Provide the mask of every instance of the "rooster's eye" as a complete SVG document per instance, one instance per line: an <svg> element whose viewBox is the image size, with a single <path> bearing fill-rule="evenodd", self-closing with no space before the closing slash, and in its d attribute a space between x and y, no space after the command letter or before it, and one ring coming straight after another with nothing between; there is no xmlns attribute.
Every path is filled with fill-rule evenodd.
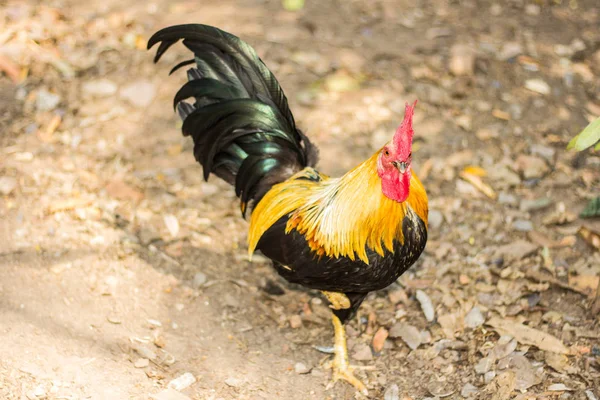
<svg viewBox="0 0 600 400"><path fill-rule="evenodd" d="M384 154L387 158L389 155L389 151L387 149L384 151Z"/></svg>

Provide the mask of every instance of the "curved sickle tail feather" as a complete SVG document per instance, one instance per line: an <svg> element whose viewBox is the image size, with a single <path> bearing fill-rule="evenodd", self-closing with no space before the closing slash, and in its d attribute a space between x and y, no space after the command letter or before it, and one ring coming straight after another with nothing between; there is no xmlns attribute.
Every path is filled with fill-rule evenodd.
<svg viewBox="0 0 600 400"><path fill-rule="evenodd" d="M308 139L296 126L285 95L278 82L250 45L233 35L214 27L196 24L167 27L154 34L149 40L148 49L160 42L154 61L158 62L162 55L176 42L183 39L183 44L194 53L194 58L179 63L172 69L171 74L184 66L196 64L187 71L188 82L175 94L174 105L183 121L182 134L193 137L195 158L203 167L205 180L212 173L235 186L236 195L240 197L242 212L245 216L248 202L256 204L273 185L283 181L306 166L315 166L318 152ZM189 98L194 98L194 104L183 101Z"/></svg>

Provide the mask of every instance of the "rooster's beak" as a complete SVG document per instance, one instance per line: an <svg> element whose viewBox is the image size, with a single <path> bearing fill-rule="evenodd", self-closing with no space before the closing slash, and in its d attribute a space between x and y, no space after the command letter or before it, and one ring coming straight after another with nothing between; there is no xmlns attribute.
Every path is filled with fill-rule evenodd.
<svg viewBox="0 0 600 400"><path fill-rule="evenodd" d="M402 175L403 174L406 172L407 168L407 163L405 162L394 161L393 164L399 171Z"/></svg>

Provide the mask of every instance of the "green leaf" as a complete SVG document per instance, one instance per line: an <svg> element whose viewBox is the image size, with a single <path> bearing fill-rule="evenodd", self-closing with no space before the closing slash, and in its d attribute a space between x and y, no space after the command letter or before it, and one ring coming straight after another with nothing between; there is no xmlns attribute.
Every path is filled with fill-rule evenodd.
<svg viewBox="0 0 600 400"><path fill-rule="evenodd" d="M577 151L581 151L596 144L600 139L600 117L593 121L582 131L570 141L567 147L568 150L573 149Z"/></svg>
<svg viewBox="0 0 600 400"><path fill-rule="evenodd" d="M597 151L600 151L600 142L598 142L595 147L596 152Z"/></svg>
<svg viewBox="0 0 600 400"><path fill-rule="evenodd" d="M585 218L587 218L600 217L600 196L590 200L585 209L581 212L580 217Z"/></svg>
<svg viewBox="0 0 600 400"><path fill-rule="evenodd" d="M304 6L305 1L303 0L282 0L282 3L285 10L290 11L297 11L301 10Z"/></svg>

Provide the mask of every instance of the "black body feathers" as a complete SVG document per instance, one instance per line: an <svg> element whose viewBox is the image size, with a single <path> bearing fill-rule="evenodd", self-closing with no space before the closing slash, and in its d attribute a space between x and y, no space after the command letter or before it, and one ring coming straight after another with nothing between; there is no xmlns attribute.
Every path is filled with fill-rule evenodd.
<svg viewBox="0 0 600 400"><path fill-rule="evenodd" d="M182 67L195 63L195 67L188 70L188 82L179 90L174 99L174 103L183 121L182 133L193 137L195 159L203 165L205 180L211 172L235 186L236 194L241 200L244 215L248 201L256 204L273 185L283 181L306 166L315 166L317 159L316 149L296 126L285 95L278 82L250 45L233 35L214 27L197 24L171 26L161 30L149 38L148 49L160 42L154 61L157 62L170 46L182 39L185 46L194 53L194 58L180 63L172 69L171 73ZM183 101L188 98L195 98L194 105Z"/></svg>

